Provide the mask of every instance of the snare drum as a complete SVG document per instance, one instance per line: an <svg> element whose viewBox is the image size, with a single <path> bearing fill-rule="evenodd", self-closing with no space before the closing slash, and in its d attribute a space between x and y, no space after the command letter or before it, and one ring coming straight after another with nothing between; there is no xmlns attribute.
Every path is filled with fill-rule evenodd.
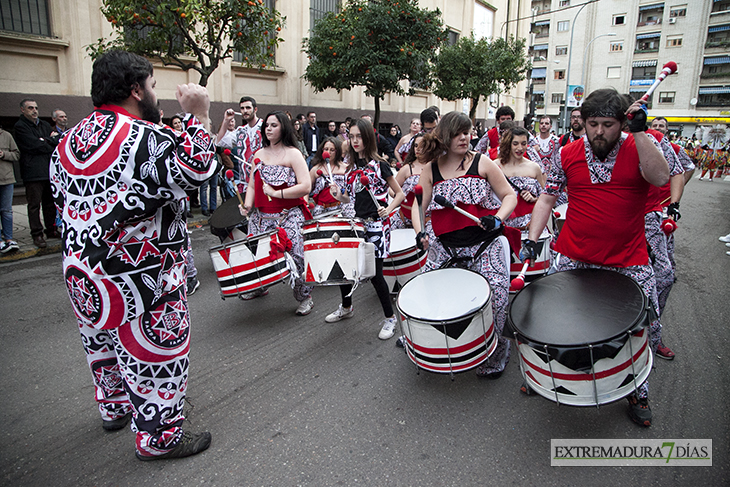
<svg viewBox="0 0 730 487"><path fill-rule="evenodd" d="M613 271L598 269L581 269L560 272L537 279L514 297L508 316L508 322L514 332L518 345L521 372L528 386L542 396L558 403L576 406L597 406L618 400L634 392L647 378L651 370L653 358L649 345L650 304L640 286L631 278Z"/></svg>
<svg viewBox="0 0 730 487"><path fill-rule="evenodd" d="M305 284L323 286L334 285L351 284L359 279L358 264L358 252L361 245L364 241L365 229L364 223L358 219L327 216L307 221L303 224Z"/></svg>
<svg viewBox="0 0 730 487"><path fill-rule="evenodd" d="M411 228L407 229L397 229L391 231L390 255L383 261L383 274L391 294L397 294L402 287L410 280L421 273L421 269L425 267L427 261L428 253L426 250L419 250L416 245L416 232Z"/></svg>
<svg viewBox="0 0 730 487"><path fill-rule="evenodd" d="M530 264L525 273L525 285L542 276L546 275L551 265L551 252L550 252L552 237L548 231L544 229L543 233L537 241L537 258L535 262ZM511 252L510 275L511 280L517 277L520 273L523 267L523 262L520 261L519 256ZM523 232L522 237L522 241L527 240L528 236L528 232ZM510 285L509 292L513 293L517 291Z"/></svg>
<svg viewBox="0 0 730 487"><path fill-rule="evenodd" d="M277 234L276 229L266 233L211 248L209 251L220 287L223 298L245 294L260 289L264 289L285 279L290 275L287 267L285 253L271 249L272 235Z"/></svg>
<svg viewBox="0 0 730 487"><path fill-rule="evenodd" d="M497 346L497 339L492 315L491 294L490 286L484 277L472 271L458 268L448 268L435 270L418 275L405 284L399 293L396 302L401 327L406 337L405 347L409 358L420 368L439 373L450 373L466 371L479 365L493 353Z"/></svg>
<svg viewBox="0 0 730 487"><path fill-rule="evenodd" d="M222 243L230 242L246 238L248 230L248 219L240 214L239 207L239 199L234 197L227 200L215 210L209 220L210 229L212 234L218 236Z"/></svg>

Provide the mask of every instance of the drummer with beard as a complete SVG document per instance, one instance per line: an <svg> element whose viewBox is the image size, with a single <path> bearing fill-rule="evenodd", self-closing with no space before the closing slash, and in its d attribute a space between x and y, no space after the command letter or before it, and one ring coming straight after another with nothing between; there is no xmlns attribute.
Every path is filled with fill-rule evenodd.
<svg viewBox="0 0 730 487"><path fill-rule="evenodd" d="M649 298L658 317L658 310L655 277L649 259L644 229L644 211L650 186L663 186L669 179L669 167L655 139L646 134L646 111L641 100L630 105L615 89L602 89L589 94L581 108L581 115L586 124L586 136L566 145L554 157L544 190L534 208L529 229L529 239L524 242L520 256L522 260L536 258L536 242L545 227L555 202L561 191L567 190L570 205L564 226L555 244L555 249L560 255L556 263L558 271L592 268L607 269L626 275L634 279ZM629 415L634 422L643 426L651 426L652 415L648 400L648 383L644 382L636 393L629 396ZM650 342L654 352L657 348L661 326L656 318L650 325ZM628 125L631 133L622 133L622 126L628 114L634 114ZM530 391L523 385L523 393Z"/></svg>
<svg viewBox="0 0 730 487"><path fill-rule="evenodd" d="M501 335L505 323L508 303L509 274L507 240L501 236L503 229L503 220L508 218L516 207L517 199L515 193L497 164L486 156L469 150L472 126L468 115L454 111L445 115L433 133L425 135L422 142L425 159L430 161L421 174L420 183L423 189L423 207L430 210L434 240L424 234L419 212L413 210L413 226L417 233L417 246L429 249L426 272L454 263L479 273L487 279L492 293L492 307L498 344L495 352L475 370L478 376L494 379L500 377L509 360L511 343ZM471 213L482 221L478 224L454 210L443 207L431 199L438 194L455 205Z"/></svg>
<svg viewBox="0 0 730 487"><path fill-rule="evenodd" d="M296 144L293 125L286 114L280 111L268 113L264 120L262 138L263 148L255 152L253 161L254 167L251 174L244 204L241 212L243 216L249 216L249 233L254 236L280 228L284 229L291 246L290 254L295 262L299 276L295 280L293 289L294 297L299 303L296 314L302 316L310 313L314 305L311 295L312 287L304 284L303 237L301 231L302 222L312 218L304 197L310 193L311 183L306 163ZM262 296L269 292L260 289L241 297L246 300ZM281 242L287 247L288 242Z"/></svg>

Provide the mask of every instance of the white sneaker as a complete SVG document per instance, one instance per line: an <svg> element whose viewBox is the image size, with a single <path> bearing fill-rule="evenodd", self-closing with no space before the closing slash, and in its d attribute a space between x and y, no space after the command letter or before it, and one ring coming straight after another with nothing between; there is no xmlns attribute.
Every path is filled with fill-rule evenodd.
<svg viewBox="0 0 730 487"><path fill-rule="evenodd" d="M386 340L394 336L396 327L396 321L395 317L390 317L392 318L387 318L382 321L382 327L379 333L378 338L382 340Z"/></svg>
<svg viewBox="0 0 730 487"><path fill-rule="evenodd" d="M726 255L730 256L730 251L726 251Z"/></svg>
<svg viewBox="0 0 730 487"><path fill-rule="evenodd" d="M247 293L240 295L239 296L240 299L245 301L250 300L268 295L269 291L261 289L257 289L257 290Z"/></svg>
<svg viewBox="0 0 730 487"><path fill-rule="evenodd" d="M337 310L330 314L326 316L325 321L329 323L337 322L341 320L350 318L354 316L354 309L352 305L347 308L343 307L341 303Z"/></svg>
<svg viewBox="0 0 730 487"><path fill-rule="evenodd" d="M719 237L719 240L726 243L730 243L730 234L727 235Z"/></svg>
<svg viewBox="0 0 730 487"><path fill-rule="evenodd" d="M307 315L311 312L314 305L313 301L311 296L300 302L300 304L296 311L296 315L302 316Z"/></svg>
<svg viewBox="0 0 730 487"><path fill-rule="evenodd" d="M730 243L726 243L726 245L725 243L726 247L730 247Z"/></svg>

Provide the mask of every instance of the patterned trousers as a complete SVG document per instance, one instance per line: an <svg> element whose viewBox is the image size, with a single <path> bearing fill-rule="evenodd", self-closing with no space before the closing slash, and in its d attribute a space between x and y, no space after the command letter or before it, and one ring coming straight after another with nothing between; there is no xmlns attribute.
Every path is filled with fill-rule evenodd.
<svg viewBox="0 0 730 487"><path fill-rule="evenodd" d="M485 250L474 260L468 261L465 268L479 273L487 279L492 293L492 307L495 329L498 339L498 345L494 352L485 363L477 369L478 374L483 375L502 372L509 361L510 355L510 341L501 335L506 321L508 304L509 272L508 266L509 260L509 246L505 237L499 237L489 244ZM429 238L429 252L425 272L437 269L449 259L452 255L443 247L438 238ZM453 249L457 257L463 257L470 258L474 256L481 244Z"/></svg>
<svg viewBox="0 0 730 487"><path fill-rule="evenodd" d="M183 410L188 379L190 323L187 305L184 295L173 293L161 298L156 308L117 328L105 330L96 329L79 321L79 329L94 383L96 400L103 420L115 420L132 411L132 428L136 435L136 448L142 455L159 455L176 446L182 436Z"/></svg>
<svg viewBox="0 0 730 487"><path fill-rule="evenodd" d="M617 272L632 278L642 289L645 294L649 299L654 309L657 317L659 312L656 289L656 284L652 267L650 265L636 266L621 268L601 266L573 260L562 254L557 258L556 267L558 272L576 269L605 269ZM661 327L660 320L657 318L650 323L650 330L649 343L653 353L655 353L658 345L661 341ZM639 388L639 397L644 398L648 397L648 379Z"/></svg>
<svg viewBox="0 0 730 487"><path fill-rule="evenodd" d="M645 229L646 239L651 251L653 258L652 265L654 272L656 283L657 298L660 316L664 308L674 282L674 269L669 256L667 237L661 229L662 214L656 211L645 214Z"/></svg>

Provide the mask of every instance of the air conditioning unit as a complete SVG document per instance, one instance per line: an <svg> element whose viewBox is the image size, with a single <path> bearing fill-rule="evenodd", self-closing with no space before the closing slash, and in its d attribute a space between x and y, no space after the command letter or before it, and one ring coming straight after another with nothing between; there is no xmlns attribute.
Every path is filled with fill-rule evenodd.
<svg viewBox="0 0 730 487"><path fill-rule="evenodd" d="M673 24L675 24L677 19L675 18L669 18L668 21L668 23Z"/></svg>

